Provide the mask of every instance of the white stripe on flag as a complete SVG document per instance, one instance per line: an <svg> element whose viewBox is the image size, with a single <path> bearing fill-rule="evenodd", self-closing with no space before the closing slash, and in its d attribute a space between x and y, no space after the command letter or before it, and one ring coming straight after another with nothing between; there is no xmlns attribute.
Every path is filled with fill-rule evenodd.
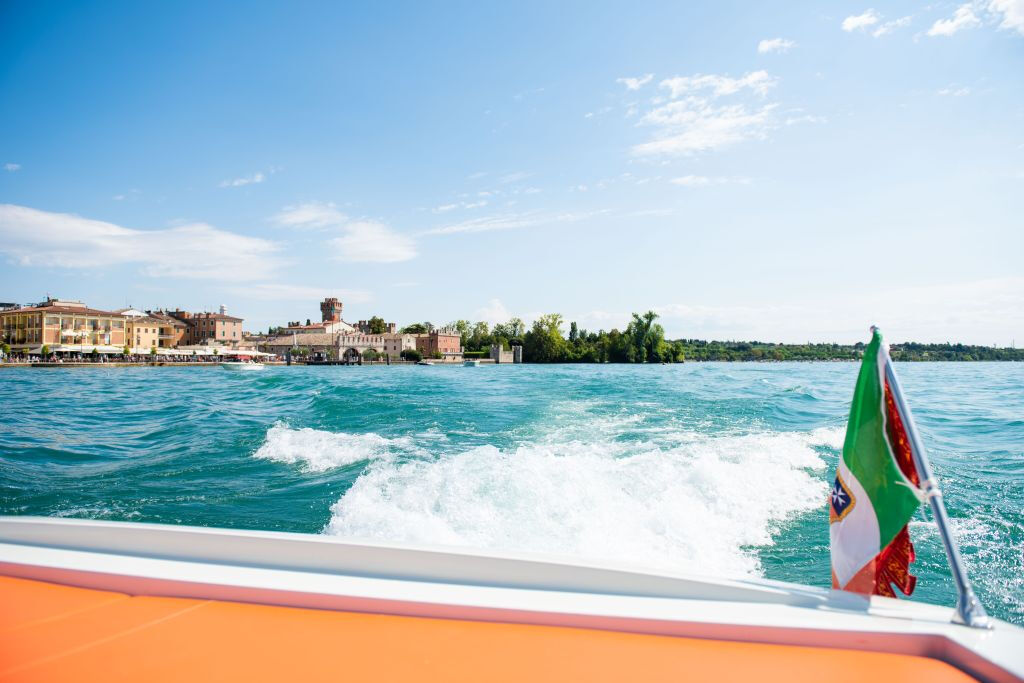
<svg viewBox="0 0 1024 683"><path fill-rule="evenodd" d="M880 552L880 534L878 522L873 506L865 490L840 458L838 466L839 476L856 501L843 519L830 524L831 559L832 567L840 587L846 586L853 576Z"/></svg>

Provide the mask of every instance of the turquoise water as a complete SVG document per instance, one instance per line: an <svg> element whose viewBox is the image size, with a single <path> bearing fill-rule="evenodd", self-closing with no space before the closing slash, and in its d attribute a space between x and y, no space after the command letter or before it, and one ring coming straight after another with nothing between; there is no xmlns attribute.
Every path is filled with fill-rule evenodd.
<svg viewBox="0 0 1024 683"><path fill-rule="evenodd" d="M825 586L829 579L826 492L842 438L857 367L853 364L707 364L669 366L279 367L256 373L233 373L217 368L12 369L0 371L0 512L279 530L576 555L725 576L759 576ZM899 364L898 369L940 479L969 570L990 613L1024 624L1024 364ZM918 551L916 599L952 605L952 589L935 529L922 515L910 530Z"/></svg>

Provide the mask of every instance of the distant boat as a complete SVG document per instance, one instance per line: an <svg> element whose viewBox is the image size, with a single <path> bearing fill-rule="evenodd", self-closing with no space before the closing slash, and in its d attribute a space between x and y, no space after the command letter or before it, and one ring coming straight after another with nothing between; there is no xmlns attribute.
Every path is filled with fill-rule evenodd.
<svg viewBox="0 0 1024 683"><path fill-rule="evenodd" d="M481 365L481 360L477 359L464 360L463 366L468 367L473 367Z"/></svg>
<svg viewBox="0 0 1024 683"><path fill-rule="evenodd" d="M265 364L256 362L249 360L251 361L226 361L219 364L225 369L239 371L262 370L265 368Z"/></svg>
<svg viewBox="0 0 1024 683"><path fill-rule="evenodd" d="M435 364L427 360L421 360L417 362L416 361L416 365L425 366L432 366Z"/></svg>

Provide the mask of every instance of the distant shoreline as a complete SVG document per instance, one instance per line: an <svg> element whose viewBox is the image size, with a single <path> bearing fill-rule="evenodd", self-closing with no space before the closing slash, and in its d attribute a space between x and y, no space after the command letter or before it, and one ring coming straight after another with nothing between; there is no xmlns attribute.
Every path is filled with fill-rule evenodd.
<svg viewBox="0 0 1024 683"><path fill-rule="evenodd" d="M207 362L121 362L98 363L82 362L48 363L0 363L0 369L32 368L39 369L84 368L127 368L158 367L168 368L181 367L205 367L214 368L221 367L221 363ZM537 363L525 363L521 365L540 366L602 366L606 365L640 367L644 366L716 363L761 364L830 363L858 363L860 359L788 359L784 360L764 359L723 359L705 360L701 359L675 363L597 363L575 362ZM893 359L899 363L926 363L941 364L964 363L1009 363L1022 362L1022 359L943 359ZM264 365L276 367L327 367L329 364L294 362L290 365L283 361L265 362ZM416 366L416 362L404 361L394 361L390 364L379 361L366 361L352 365L407 367ZM462 367L462 363L445 363L437 362L434 367ZM345 367L345 364L334 363L329 366ZM494 363L486 363L482 365L498 365Z"/></svg>

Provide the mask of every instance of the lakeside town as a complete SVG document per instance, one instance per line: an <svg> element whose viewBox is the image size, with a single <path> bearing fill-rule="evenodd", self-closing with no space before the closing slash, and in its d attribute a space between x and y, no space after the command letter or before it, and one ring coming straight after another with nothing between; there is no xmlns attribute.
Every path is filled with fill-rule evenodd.
<svg viewBox="0 0 1024 683"><path fill-rule="evenodd" d="M189 363L217 362L227 359L256 359L266 362L414 362L427 358L440 362L458 363L464 361L460 333L452 328L428 329L421 324L412 331L398 331L396 324L377 317L350 323L342 319L343 303L332 296L320 302L321 321L291 322L271 330L269 334L254 334L244 329L244 319L230 315L223 304L216 312L191 312L179 309L139 310L132 307L110 311L91 308L81 301L48 297L43 303L25 305L0 303L0 351L9 362L104 362ZM511 362L512 356L496 352L495 362Z"/></svg>
<svg viewBox="0 0 1024 683"><path fill-rule="evenodd" d="M401 327L376 315L353 323L343 320L343 301L328 296L319 303L320 320L291 321L258 334L244 329L245 319L231 315L223 304L216 312L126 308L110 311L95 309L78 300L49 297L37 304L0 303L0 363L5 365L82 363L121 364L202 364L241 360L286 364L442 363L676 363L690 361L848 361L860 359L864 344L811 343L797 344L689 339L668 340L655 312L633 315L624 330L588 332L571 322L565 335L565 321L560 314L544 314L528 328L520 318L497 324L459 320L439 328L426 321ZM927 344L908 342L891 345L893 359L907 361L1024 361L1024 350L949 343Z"/></svg>

